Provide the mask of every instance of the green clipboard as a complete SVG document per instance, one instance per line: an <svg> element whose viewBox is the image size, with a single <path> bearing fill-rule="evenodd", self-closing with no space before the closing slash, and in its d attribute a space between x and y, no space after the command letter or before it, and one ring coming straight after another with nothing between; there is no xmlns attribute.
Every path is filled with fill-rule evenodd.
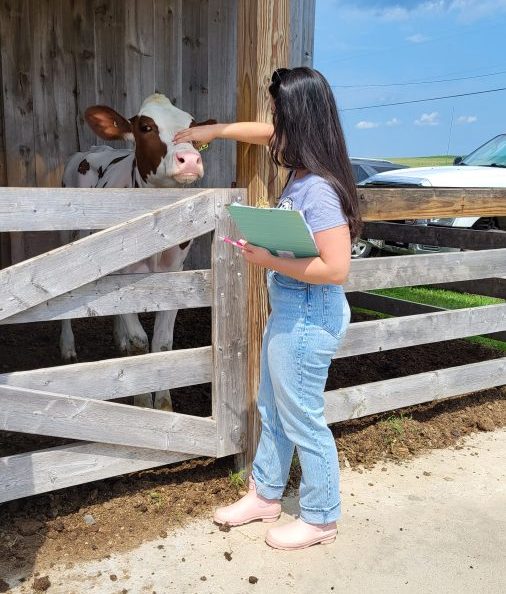
<svg viewBox="0 0 506 594"><path fill-rule="evenodd" d="M318 256L319 252L310 229L301 212L297 210L289 210L277 208L260 208L233 203L227 206L228 211L242 235L251 244L268 249L275 256L298 258Z"/></svg>

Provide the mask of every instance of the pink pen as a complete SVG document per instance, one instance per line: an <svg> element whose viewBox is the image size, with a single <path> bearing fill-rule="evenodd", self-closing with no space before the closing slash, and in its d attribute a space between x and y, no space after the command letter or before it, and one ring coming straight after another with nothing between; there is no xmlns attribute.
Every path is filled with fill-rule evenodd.
<svg viewBox="0 0 506 594"><path fill-rule="evenodd" d="M230 244L236 247L243 248L246 242L243 240L236 241L227 236L219 236L219 238L225 242Z"/></svg>

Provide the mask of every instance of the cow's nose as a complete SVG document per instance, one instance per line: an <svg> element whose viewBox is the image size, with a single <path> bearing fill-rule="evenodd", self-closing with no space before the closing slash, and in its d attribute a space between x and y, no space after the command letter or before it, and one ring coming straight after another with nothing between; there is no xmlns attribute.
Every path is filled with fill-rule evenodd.
<svg viewBox="0 0 506 594"><path fill-rule="evenodd" d="M190 167L198 166L202 164L202 160L200 154L188 151L186 152L182 152L176 153L175 158L177 164L185 168L187 167L192 168Z"/></svg>

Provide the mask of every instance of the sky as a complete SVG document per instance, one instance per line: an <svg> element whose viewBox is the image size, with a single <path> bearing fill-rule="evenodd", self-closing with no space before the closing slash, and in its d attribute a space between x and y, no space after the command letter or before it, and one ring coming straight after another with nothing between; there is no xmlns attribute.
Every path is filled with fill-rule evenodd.
<svg viewBox="0 0 506 594"><path fill-rule="evenodd" d="M324 74L334 90L350 156L355 157L402 157L436 155L465 155L499 133L506 133L506 91L502 91L441 100L356 110L351 108L461 94L506 87L506 0L408 0L401 2L384 0L316 0L314 67Z"/></svg>

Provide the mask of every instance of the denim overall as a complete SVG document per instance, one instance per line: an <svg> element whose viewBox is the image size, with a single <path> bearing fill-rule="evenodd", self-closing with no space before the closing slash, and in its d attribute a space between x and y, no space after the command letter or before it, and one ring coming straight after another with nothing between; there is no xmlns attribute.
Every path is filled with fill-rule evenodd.
<svg viewBox="0 0 506 594"><path fill-rule="evenodd" d="M340 516L339 467L335 442L324 416L324 391L330 363L349 326L351 313L342 285L319 285L300 281L272 270L267 270L267 283L271 311L263 336L261 358L260 381L257 404L261 419L261 435L252 468L252 474L259 494L269 499L281 499L287 482L295 445L302 470L300 490L300 518L310 524L324 524L337 520Z"/></svg>

